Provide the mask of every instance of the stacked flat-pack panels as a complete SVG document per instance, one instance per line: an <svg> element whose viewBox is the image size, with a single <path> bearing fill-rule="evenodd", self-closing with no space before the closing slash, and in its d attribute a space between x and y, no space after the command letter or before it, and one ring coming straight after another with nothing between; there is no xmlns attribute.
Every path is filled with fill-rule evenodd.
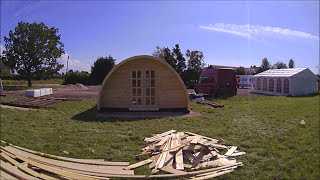
<svg viewBox="0 0 320 180"><path fill-rule="evenodd" d="M43 88L39 89L27 90L25 92L25 96L30 97L39 97L47 95L51 95L53 93L52 88Z"/></svg>

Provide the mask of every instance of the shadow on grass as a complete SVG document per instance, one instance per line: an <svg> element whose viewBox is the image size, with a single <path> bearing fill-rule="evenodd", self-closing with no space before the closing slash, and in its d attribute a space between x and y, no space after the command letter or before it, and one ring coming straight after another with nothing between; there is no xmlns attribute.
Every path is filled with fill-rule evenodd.
<svg viewBox="0 0 320 180"><path fill-rule="evenodd" d="M92 108L88 109L85 111L75 115L70 119L75 120L89 122L105 122L109 121L113 122L117 121L115 119L99 118L96 117L97 110L97 106L93 106Z"/></svg>
<svg viewBox="0 0 320 180"><path fill-rule="evenodd" d="M316 93L306 95L292 96L289 95L288 97L297 98L309 97L313 97L318 96L320 95L320 92Z"/></svg>
<svg viewBox="0 0 320 180"><path fill-rule="evenodd" d="M130 121L145 120L149 120L162 118L167 117L177 117L187 115L190 113L176 112L108 112L98 113L97 110L97 106L95 106L85 111L75 115L70 119L75 120L87 122L119 122Z"/></svg>
<svg viewBox="0 0 320 180"><path fill-rule="evenodd" d="M214 97L207 95L209 96L204 96L205 99L208 100L212 101L220 99L221 100L225 100L234 96L236 95L219 95Z"/></svg>

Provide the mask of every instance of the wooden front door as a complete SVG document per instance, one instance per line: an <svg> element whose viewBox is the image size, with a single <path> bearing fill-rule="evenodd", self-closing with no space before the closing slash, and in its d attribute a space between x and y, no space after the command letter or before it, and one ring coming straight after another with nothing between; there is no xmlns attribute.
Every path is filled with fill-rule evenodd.
<svg viewBox="0 0 320 180"><path fill-rule="evenodd" d="M154 70L148 69L133 69L131 72L131 106L130 110L158 110L157 104L156 87L156 73Z"/></svg>

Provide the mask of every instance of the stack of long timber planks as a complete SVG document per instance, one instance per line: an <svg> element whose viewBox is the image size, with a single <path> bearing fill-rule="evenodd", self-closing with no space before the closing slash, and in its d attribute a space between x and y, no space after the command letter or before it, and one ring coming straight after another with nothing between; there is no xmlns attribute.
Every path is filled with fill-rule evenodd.
<svg viewBox="0 0 320 180"><path fill-rule="evenodd" d="M242 162L237 162L234 157L246 154L244 152L238 152L236 146L227 146L220 144L218 140L189 132L176 132L175 130L171 130L164 133L155 135L151 137L143 139L150 144L141 149L141 155L148 154L152 156L148 159L126 167L126 170L134 169L143 165L148 165L152 169L152 173L156 173L160 171L167 173L192 179L207 179L220 176L233 171L236 167L242 166ZM201 168L210 168L205 170L198 170Z"/></svg>
<svg viewBox="0 0 320 180"><path fill-rule="evenodd" d="M28 108L36 108L47 107L54 104L62 101L61 99L47 98L25 98L23 99L19 99L14 101L6 102L1 102L1 104L12 106Z"/></svg>
<svg viewBox="0 0 320 180"><path fill-rule="evenodd" d="M10 145L1 148L0 152L1 156L0 171L1 169L1 179L71 179L109 179L109 177L113 177L130 176L134 175L134 171L130 170L123 170L130 164L127 162L113 162L105 161L102 159L77 159L64 157L41 153L20 147L16 146L10 144Z"/></svg>

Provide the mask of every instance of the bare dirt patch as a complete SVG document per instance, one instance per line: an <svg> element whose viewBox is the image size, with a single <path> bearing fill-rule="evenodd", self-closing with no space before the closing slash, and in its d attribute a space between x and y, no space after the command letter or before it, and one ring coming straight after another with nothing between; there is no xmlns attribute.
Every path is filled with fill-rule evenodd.
<svg viewBox="0 0 320 180"><path fill-rule="evenodd" d="M97 98L99 93L100 88L101 86L100 85L96 86L85 86L82 84L77 84L73 85L67 84L69 85L64 85L60 87L62 88L54 88L53 90L53 94L45 97L63 98L78 99L86 99ZM25 94L25 90L19 90L17 91L4 91L4 94L14 96L24 96Z"/></svg>

